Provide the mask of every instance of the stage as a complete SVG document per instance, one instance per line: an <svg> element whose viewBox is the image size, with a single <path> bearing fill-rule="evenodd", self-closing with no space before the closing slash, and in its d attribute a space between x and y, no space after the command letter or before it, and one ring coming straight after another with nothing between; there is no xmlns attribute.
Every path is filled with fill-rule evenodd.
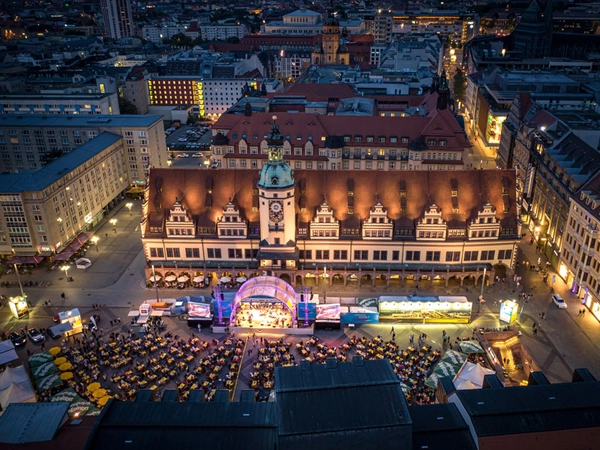
<svg viewBox="0 0 600 450"><path fill-rule="evenodd" d="M248 335L257 334L257 335L264 334L292 335L301 336L310 336L314 335L314 326L308 326L310 327L294 328L288 328L266 327L261 328L259 327L229 327L229 330L234 332L236 335L245 334L250 334ZM225 333L225 326L213 326L213 333Z"/></svg>

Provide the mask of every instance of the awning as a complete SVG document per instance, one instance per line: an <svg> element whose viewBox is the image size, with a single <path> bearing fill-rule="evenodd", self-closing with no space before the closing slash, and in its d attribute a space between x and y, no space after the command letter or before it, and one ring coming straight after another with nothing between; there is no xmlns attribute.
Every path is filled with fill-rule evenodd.
<svg viewBox="0 0 600 450"><path fill-rule="evenodd" d="M150 316L163 316L164 312L165 311L159 310L152 310L150 314Z"/></svg>
<svg viewBox="0 0 600 450"><path fill-rule="evenodd" d="M262 260L299 260L299 250L297 249L291 252L279 251L272 249L260 249L257 255L257 259Z"/></svg>
<svg viewBox="0 0 600 450"><path fill-rule="evenodd" d="M93 237L94 233L95 232L81 232L76 239L81 245L83 245L87 242Z"/></svg>
<svg viewBox="0 0 600 450"><path fill-rule="evenodd" d="M62 251L54 257L54 261L68 261L75 253L76 252L65 249Z"/></svg>
<svg viewBox="0 0 600 450"><path fill-rule="evenodd" d="M131 186L126 192L126 194L134 194L132 195L140 194L144 192L145 188L141 186Z"/></svg>
<svg viewBox="0 0 600 450"><path fill-rule="evenodd" d="M14 264L25 264L28 257L26 256L13 256L7 263L11 265Z"/></svg>
<svg viewBox="0 0 600 450"><path fill-rule="evenodd" d="M138 317L140 314L138 310L131 310L133 311L129 311L128 316L129 317Z"/></svg>
<svg viewBox="0 0 600 450"><path fill-rule="evenodd" d="M142 316L140 315L136 323L140 325L147 323L149 319L149 316Z"/></svg>

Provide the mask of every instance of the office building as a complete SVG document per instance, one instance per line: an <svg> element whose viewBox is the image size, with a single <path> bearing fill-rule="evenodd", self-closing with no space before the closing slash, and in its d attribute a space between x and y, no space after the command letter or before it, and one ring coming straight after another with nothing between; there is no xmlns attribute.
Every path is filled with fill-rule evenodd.
<svg viewBox="0 0 600 450"><path fill-rule="evenodd" d="M101 6L104 25L104 33L106 37L116 40L134 35L133 18L131 4L131 0L101 0Z"/></svg>

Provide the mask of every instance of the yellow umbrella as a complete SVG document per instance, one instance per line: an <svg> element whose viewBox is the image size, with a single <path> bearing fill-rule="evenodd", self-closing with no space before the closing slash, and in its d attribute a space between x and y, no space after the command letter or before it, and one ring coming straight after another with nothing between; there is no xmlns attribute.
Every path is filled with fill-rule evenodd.
<svg viewBox="0 0 600 450"><path fill-rule="evenodd" d="M69 380L73 378L73 373L71 372L64 372L60 374L60 378L65 381Z"/></svg>
<svg viewBox="0 0 600 450"><path fill-rule="evenodd" d="M53 347L49 349L48 352L54 357L60 353L61 352L61 348L59 347Z"/></svg>
<svg viewBox="0 0 600 450"><path fill-rule="evenodd" d="M93 392L98 389L100 388L100 383L96 382L92 382L94 383L89 384L87 388L87 389L89 392Z"/></svg>
<svg viewBox="0 0 600 450"><path fill-rule="evenodd" d="M59 357L54 360L54 364L57 366L60 366L62 364L67 362L67 361L66 357Z"/></svg>
<svg viewBox="0 0 600 450"><path fill-rule="evenodd" d="M105 405L112 396L106 395L105 395L98 400L97 405L100 407L106 406Z"/></svg>
<svg viewBox="0 0 600 450"><path fill-rule="evenodd" d="M93 393L94 398L99 399L106 395L107 392L106 389L101 388L96 390Z"/></svg>
<svg viewBox="0 0 600 450"><path fill-rule="evenodd" d="M67 362L64 363L58 366L58 369L62 372L71 370L73 367L71 363Z"/></svg>

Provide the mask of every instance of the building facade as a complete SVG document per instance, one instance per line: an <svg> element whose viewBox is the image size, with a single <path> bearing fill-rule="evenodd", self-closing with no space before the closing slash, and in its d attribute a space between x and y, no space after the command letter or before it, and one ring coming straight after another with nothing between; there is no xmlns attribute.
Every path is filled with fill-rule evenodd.
<svg viewBox="0 0 600 450"><path fill-rule="evenodd" d="M4 94L0 95L0 114L87 114L120 115L117 93L103 94L35 94L16 93L12 94Z"/></svg>
<svg viewBox="0 0 600 450"><path fill-rule="evenodd" d="M149 167L167 167L168 156L164 134L163 116L149 115L90 116L80 115L65 115L7 114L0 116L0 172L16 172L39 169L49 161L63 154L67 154L106 131L118 135L123 139L124 157L127 162L127 183L144 183Z"/></svg>
<svg viewBox="0 0 600 450"><path fill-rule="evenodd" d="M392 171L429 170L459 170L463 168L466 154L471 145L452 113L446 109L434 109L428 116L408 117L356 116L278 113L286 131L283 148L287 163L294 169ZM260 169L268 160L268 146L265 138L272 123L270 113L253 113L249 115L225 114L213 126L213 141L211 147L213 166L223 168Z"/></svg>
<svg viewBox="0 0 600 450"><path fill-rule="evenodd" d="M108 132L103 132L67 155L37 170L29 170L18 173L4 174L0 178L0 254L4 255L49 256L59 252L82 232L88 230L102 218L110 205L115 203L130 185L128 177L128 162L125 157L125 145L122 136Z"/></svg>
<svg viewBox="0 0 600 450"><path fill-rule="evenodd" d="M193 267L206 275L248 276L261 272L284 278L294 285L313 282L326 265L331 272L331 283L373 283L377 280L401 283L411 280L433 283L435 279L447 283L453 277L461 283L467 277L482 277L484 268L503 276L513 267L516 245L520 230L517 218L514 171L441 171L385 172L373 172L293 170L285 160L286 124L281 133L277 122L273 121L265 143L267 159L258 176L255 171L239 170L210 171L193 169L151 170L143 207L142 238L145 255L149 263L159 266Z"/></svg>
<svg viewBox="0 0 600 450"><path fill-rule="evenodd" d="M197 106L199 115L212 118L216 118L234 105L242 96L246 86L256 89L260 88L260 80L240 78L225 79L219 78L206 79L199 77L173 76L169 77L153 77L147 81L149 98L149 106L185 106L192 105Z"/></svg>
<svg viewBox="0 0 600 450"><path fill-rule="evenodd" d="M104 32L106 37L116 40L134 35L133 24L133 15L130 0L101 0L102 15L104 23Z"/></svg>

